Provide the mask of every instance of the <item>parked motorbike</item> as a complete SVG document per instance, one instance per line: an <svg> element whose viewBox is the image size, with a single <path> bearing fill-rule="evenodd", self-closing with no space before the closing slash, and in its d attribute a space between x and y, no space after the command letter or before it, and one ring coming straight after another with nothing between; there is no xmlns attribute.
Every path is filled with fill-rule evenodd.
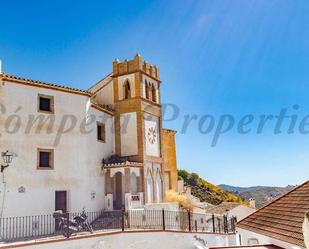
<svg viewBox="0 0 309 249"><path fill-rule="evenodd" d="M57 225L58 228L65 237L69 237L74 233L79 232L88 231L93 234L93 230L91 226L88 221L88 217L85 211L85 209L84 208L81 214L76 216L72 219L68 219L68 215L63 213L61 210L57 211L53 214L53 216L56 220L58 222Z"/></svg>

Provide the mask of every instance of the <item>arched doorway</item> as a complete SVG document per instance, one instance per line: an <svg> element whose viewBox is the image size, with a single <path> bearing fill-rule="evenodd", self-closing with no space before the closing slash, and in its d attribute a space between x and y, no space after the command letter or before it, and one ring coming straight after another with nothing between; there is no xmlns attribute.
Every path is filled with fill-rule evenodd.
<svg viewBox="0 0 309 249"><path fill-rule="evenodd" d="M122 201L122 194L123 196L122 189L122 174L121 172L117 172L114 177L114 194L115 198L114 203L114 207L117 211L118 210L122 209L123 204Z"/></svg>

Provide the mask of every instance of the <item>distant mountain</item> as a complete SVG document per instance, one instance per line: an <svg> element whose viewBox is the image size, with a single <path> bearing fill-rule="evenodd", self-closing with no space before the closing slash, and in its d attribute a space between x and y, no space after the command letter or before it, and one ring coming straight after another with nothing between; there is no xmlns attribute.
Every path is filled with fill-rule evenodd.
<svg viewBox="0 0 309 249"><path fill-rule="evenodd" d="M248 205L248 203L238 196L230 193L211 183L199 177L199 175L195 173L191 173L185 170L178 170L178 177L184 181L184 185L190 187L191 189L191 194L196 197L200 199L202 202L206 202L215 205L217 205L223 202L235 202L242 203L246 205Z"/></svg>
<svg viewBox="0 0 309 249"><path fill-rule="evenodd" d="M263 186L241 187L233 186L222 184L217 186L219 186L219 187L232 194L233 194L237 195L246 200L250 200L248 199L253 198L256 200L256 208L260 208L268 203L274 199L282 195L291 190L294 186L289 185L285 187L279 187Z"/></svg>

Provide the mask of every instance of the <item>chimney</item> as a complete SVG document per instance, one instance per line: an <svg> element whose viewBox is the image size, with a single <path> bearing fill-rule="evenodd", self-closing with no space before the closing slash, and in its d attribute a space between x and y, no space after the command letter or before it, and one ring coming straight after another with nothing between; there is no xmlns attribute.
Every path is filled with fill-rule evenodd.
<svg viewBox="0 0 309 249"><path fill-rule="evenodd" d="M249 206L252 208L256 209L256 202L254 198L250 198L249 201Z"/></svg>

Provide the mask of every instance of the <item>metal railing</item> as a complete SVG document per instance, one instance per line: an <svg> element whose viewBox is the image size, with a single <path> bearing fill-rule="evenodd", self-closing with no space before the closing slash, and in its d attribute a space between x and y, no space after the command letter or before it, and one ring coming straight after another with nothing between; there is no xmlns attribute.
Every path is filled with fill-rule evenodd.
<svg viewBox="0 0 309 249"><path fill-rule="evenodd" d="M226 216L203 214L184 211L168 211L164 210L148 210L108 211L86 212L89 221L94 231L115 231L138 230L161 230L182 231L193 232L216 233L235 233L236 217L229 218ZM48 215L40 215L16 217L8 217L0 219L0 241L8 242L12 241L33 239L53 236L62 235L57 226L57 220L54 219L53 214ZM71 219L81 213L68 213L64 214Z"/></svg>

